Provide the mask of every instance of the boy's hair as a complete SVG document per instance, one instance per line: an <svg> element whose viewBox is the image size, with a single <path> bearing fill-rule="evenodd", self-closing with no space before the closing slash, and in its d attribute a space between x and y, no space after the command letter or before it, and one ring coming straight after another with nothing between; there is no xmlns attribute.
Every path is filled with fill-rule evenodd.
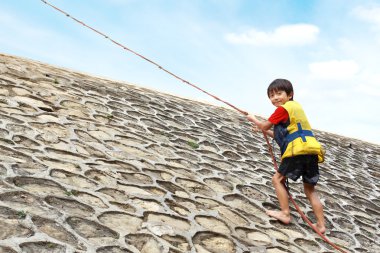
<svg viewBox="0 0 380 253"><path fill-rule="evenodd" d="M274 91L285 91L287 95L292 95L292 98L289 100L293 100L294 90L293 92L293 87L290 81L289 81L285 79L276 79L269 85L267 89L267 94L269 98L271 92Z"/></svg>

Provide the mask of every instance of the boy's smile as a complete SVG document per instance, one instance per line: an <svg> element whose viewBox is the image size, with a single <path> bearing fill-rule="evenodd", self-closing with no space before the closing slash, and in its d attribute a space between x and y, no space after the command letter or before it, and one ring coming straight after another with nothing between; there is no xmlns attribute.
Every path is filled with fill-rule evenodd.
<svg viewBox="0 0 380 253"><path fill-rule="evenodd" d="M274 106L278 107L286 103L287 102L292 98L293 94L287 95L288 94L284 91L277 90L275 91L270 92L269 97L269 98Z"/></svg>

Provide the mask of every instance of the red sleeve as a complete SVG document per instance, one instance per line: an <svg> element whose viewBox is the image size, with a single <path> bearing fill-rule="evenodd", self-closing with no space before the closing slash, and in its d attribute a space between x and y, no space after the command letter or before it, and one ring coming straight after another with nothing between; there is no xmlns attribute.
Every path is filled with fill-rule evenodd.
<svg viewBox="0 0 380 253"><path fill-rule="evenodd" d="M280 123L283 123L287 121L289 117L288 112L281 106L279 106L275 111L269 118L268 121L270 121L272 124L276 125Z"/></svg>

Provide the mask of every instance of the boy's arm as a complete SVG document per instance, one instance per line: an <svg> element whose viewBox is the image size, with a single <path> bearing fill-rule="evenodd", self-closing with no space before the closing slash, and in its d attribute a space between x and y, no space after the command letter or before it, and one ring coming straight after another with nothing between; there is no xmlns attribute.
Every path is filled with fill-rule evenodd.
<svg viewBox="0 0 380 253"><path fill-rule="evenodd" d="M260 129L266 133L271 137L273 138L273 131L270 130L273 125L271 122L266 120L262 121L258 119L253 115L252 114L248 114L247 117L248 120L252 122Z"/></svg>

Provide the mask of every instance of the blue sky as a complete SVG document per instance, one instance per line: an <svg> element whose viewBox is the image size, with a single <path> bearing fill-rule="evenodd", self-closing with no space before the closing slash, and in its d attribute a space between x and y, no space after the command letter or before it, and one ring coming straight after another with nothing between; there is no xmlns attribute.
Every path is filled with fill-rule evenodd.
<svg viewBox="0 0 380 253"><path fill-rule="evenodd" d="M295 99L303 105L313 128L380 144L380 120L378 111L380 104L380 1L362 0L321 0L317 1L289 0L145 0L87 0L77 1L49 0L55 5L135 51L156 62L176 74L246 111L267 117L275 110L266 96L266 89L270 82L277 78L288 78L294 85ZM0 0L0 43L1 53L24 57L112 79L119 80L193 99L218 104L215 100L171 77L156 67L125 51L49 7L39 0Z"/></svg>

